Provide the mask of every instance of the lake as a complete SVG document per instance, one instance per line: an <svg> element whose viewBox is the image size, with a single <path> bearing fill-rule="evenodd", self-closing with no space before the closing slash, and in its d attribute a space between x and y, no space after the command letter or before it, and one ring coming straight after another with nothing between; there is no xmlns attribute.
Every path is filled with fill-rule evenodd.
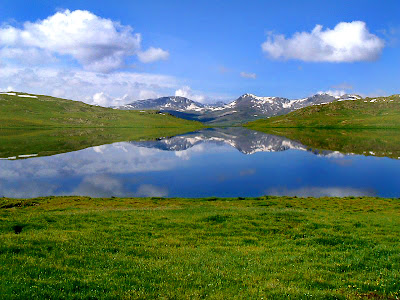
<svg viewBox="0 0 400 300"><path fill-rule="evenodd" d="M386 134L387 138L382 141L368 141L364 145L349 145L349 134L339 133L347 138L326 147L325 143L333 142L334 138L318 139L325 141L319 143L310 139L321 136L320 132L303 134L308 145L303 142L302 138L292 139L278 135L252 131L241 127L230 128L205 129L200 131L172 137L146 141L129 141L100 145L66 153L60 149L59 154L46 156L26 150L22 153L18 152L10 152L0 160L0 197L31 197L55 195L84 195L96 197L240 197L268 195L307 196L365 196L400 197L400 161L397 156L398 142L388 146L389 150L382 150L382 145L396 140L397 132ZM350 153L342 150L350 146L356 152ZM324 145L323 151L314 146ZM379 133L375 135L380 138L386 135ZM6 145L10 149L16 145Z"/></svg>

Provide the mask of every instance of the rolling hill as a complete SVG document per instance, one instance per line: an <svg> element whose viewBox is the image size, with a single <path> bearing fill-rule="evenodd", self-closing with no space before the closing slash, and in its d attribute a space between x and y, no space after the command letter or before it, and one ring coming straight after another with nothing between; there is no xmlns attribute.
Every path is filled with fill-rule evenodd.
<svg viewBox="0 0 400 300"><path fill-rule="evenodd" d="M58 98L42 95L37 95L14 92L8 92L6 93L0 93L0 129L21 128L68 128L72 127L85 128L140 128L144 129L159 128L179 128L181 133L188 131L195 130L203 127L201 123L180 119L165 113L161 113L157 111L125 111L89 105L82 102Z"/></svg>
<svg viewBox="0 0 400 300"><path fill-rule="evenodd" d="M366 98L353 100L337 101L330 103L310 106L292 112L286 115L272 117L267 119L262 119L247 123L245 126L252 129L264 131L263 129L270 128L289 128L293 127L306 128L380 128L384 129L395 128L400 128L400 94L387 97Z"/></svg>

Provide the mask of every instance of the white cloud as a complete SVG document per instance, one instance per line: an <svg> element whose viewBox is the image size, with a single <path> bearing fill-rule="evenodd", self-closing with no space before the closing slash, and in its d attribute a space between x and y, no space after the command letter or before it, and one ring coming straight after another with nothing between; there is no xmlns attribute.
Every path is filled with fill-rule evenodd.
<svg viewBox="0 0 400 300"><path fill-rule="evenodd" d="M141 99L157 98L163 95L171 95L184 96L197 101L210 101L232 99L232 96L218 94L214 95L206 96L200 92L193 92L190 87L186 86L181 87L181 81L172 76L157 74L125 72L115 72L104 74L76 69L65 70L53 68L24 67L6 66L0 69L0 87L4 87L0 91L16 91L27 92L35 94L41 94L82 101L89 104L95 104L103 106L108 106L123 105Z"/></svg>
<svg viewBox="0 0 400 300"><path fill-rule="evenodd" d="M9 92L14 91L14 88L11 86L6 87L8 88L0 88L0 92Z"/></svg>
<svg viewBox="0 0 400 300"><path fill-rule="evenodd" d="M179 86L179 82L175 77L164 75L143 73L121 72L116 72L105 74L75 69L71 70L58 70L54 68L34 68L12 67L0 68L0 87L12 86L7 90L22 91L39 94L43 94L83 101L90 104L96 104L104 106L121 105L132 102L137 99L149 98L156 97L163 94L171 94Z"/></svg>
<svg viewBox="0 0 400 300"><path fill-rule="evenodd" d="M142 51L138 52L138 57L141 62L145 63L149 63L154 62L160 60L167 60L169 57L169 52L159 48L150 47L150 48L145 51Z"/></svg>
<svg viewBox="0 0 400 300"><path fill-rule="evenodd" d="M127 103L128 102L132 102L132 97L131 97L127 94L126 94L121 97L112 97L104 92L99 92L94 94L92 98L88 97L87 98L87 102L91 104L107 107L108 106L119 106ZM140 90L139 95L141 92Z"/></svg>
<svg viewBox="0 0 400 300"><path fill-rule="evenodd" d="M139 93L139 95L138 99L149 99L161 97L162 96L158 93L154 91L150 90L141 90Z"/></svg>
<svg viewBox="0 0 400 300"><path fill-rule="evenodd" d="M229 101L233 101L235 98L235 96L224 94L209 94L207 95L200 91L197 91L193 90L188 86L183 86L176 90L175 91L175 96L185 97L192 100L202 103L214 103L218 101L226 102Z"/></svg>
<svg viewBox="0 0 400 300"><path fill-rule="evenodd" d="M97 92L99 93L95 93L92 98L92 104L103 106L110 106L117 105L120 103L114 103L119 100L117 99L113 99L108 95L103 92Z"/></svg>
<svg viewBox="0 0 400 300"><path fill-rule="evenodd" d="M0 58L6 59L27 65L32 65L52 63L57 62L57 58L52 55L51 52L34 48L27 48L23 49L19 48L12 48L7 47L0 49ZM1 34L1 28L0 31Z"/></svg>
<svg viewBox="0 0 400 300"><path fill-rule="evenodd" d="M207 98L203 95L195 93L192 90L189 86L184 86L179 89L175 91L175 96L178 96L188 98L188 99L200 102L204 102L206 99Z"/></svg>
<svg viewBox="0 0 400 300"><path fill-rule="evenodd" d="M66 10L34 22L26 22L20 26L0 25L0 86L4 91L6 86L12 86L12 91L17 91L48 95L81 101L91 104L96 104L104 106L123 105L139 99L154 98L175 93L202 102L208 99L217 100L233 99L231 95L212 95L206 96L200 92L193 92L190 88L185 86L185 81L166 75L134 72L126 67L133 56L144 63L168 59L169 52L157 47L150 47L146 50L141 49L141 34L133 31L132 27L122 25L118 22L97 16L89 11L76 10L74 11Z"/></svg>
<svg viewBox="0 0 400 300"><path fill-rule="evenodd" d="M123 25L112 20L99 17L88 11L77 10L73 11L67 10L51 15L46 19L35 22L25 22L22 29L9 26L0 26L0 45L3 49L0 56L18 60L25 60L29 53L34 54L34 61L40 62L56 55L70 55L87 69L100 72L108 72L123 67L127 58L134 55L143 55L141 51L141 34L133 32L132 27ZM165 59L167 52L159 48L151 48L144 52L147 60L154 61L155 57Z"/></svg>
<svg viewBox="0 0 400 300"><path fill-rule="evenodd" d="M328 90L326 91L319 91L318 94L327 94L331 96L338 97L342 96L348 93L344 90Z"/></svg>
<svg viewBox="0 0 400 300"><path fill-rule="evenodd" d="M365 22L359 21L348 22L343 22L339 23L332 29L327 28L324 31L322 25L316 25L314 29L310 32L297 32L292 37L288 38L281 34L270 34L267 39L262 45L262 50L274 59L294 59L312 62L343 62L366 61L376 60L380 55L384 46L384 41L375 35L369 32Z"/></svg>
<svg viewBox="0 0 400 300"><path fill-rule="evenodd" d="M326 91L320 91L316 94L327 94L334 97L340 97L346 94L349 94L344 90L328 90Z"/></svg>
<svg viewBox="0 0 400 300"><path fill-rule="evenodd" d="M257 76L256 73L250 73L244 72L240 72L240 76L244 78L256 79Z"/></svg>
<svg viewBox="0 0 400 300"><path fill-rule="evenodd" d="M93 103L102 106L106 106L110 100L108 94L107 96L104 92L100 92L93 95Z"/></svg>

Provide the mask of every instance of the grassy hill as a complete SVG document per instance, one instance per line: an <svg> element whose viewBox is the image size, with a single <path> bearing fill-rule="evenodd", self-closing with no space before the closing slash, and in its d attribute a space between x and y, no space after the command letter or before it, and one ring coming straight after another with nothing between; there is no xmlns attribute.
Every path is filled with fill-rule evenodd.
<svg viewBox="0 0 400 300"><path fill-rule="evenodd" d="M141 128L145 129L152 128L181 128L183 132L197 129L202 127L201 123L180 119L167 114L160 114L155 111L124 111L90 105L84 103L79 101L74 101L42 95L36 95L21 93L17 93L13 95L0 94L0 128L35 128L76 127L83 128L92 127ZM20 95L28 95L23 97Z"/></svg>
<svg viewBox="0 0 400 300"><path fill-rule="evenodd" d="M295 111L285 115L254 121L246 124L245 126L252 129L259 130L266 128L282 127L283 128L295 127L330 128L400 128L400 95L393 95L388 97L367 98L356 100L350 100L306 107Z"/></svg>
<svg viewBox="0 0 400 300"><path fill-rule="evenodd" d="M111 298L126 299L301 299L398 299L400 288L400 200L372 198L307 198L273 197L219 199L215 198L197 199L130 198L47 197L27 200L0 198L0 293L4 299L58 299L62 298L85 299Z"/></svg>

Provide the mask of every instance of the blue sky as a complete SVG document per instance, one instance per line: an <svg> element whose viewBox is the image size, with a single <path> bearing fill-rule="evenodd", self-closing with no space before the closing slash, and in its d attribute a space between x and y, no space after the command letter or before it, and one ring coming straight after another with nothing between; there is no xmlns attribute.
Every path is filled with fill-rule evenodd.
<svg viewBox="0 0 400 300"><path fill-rule="evenodd" d="M400 75L400 1L189 1L14 1L3 0L0 5L0 88L53 95L106 105L113 105L137 99L166 95L182 95L204 102L219 100L232 100L244 93L252 93L261 96L282 96L290 98L299 98L323 91L358 93L364 95L385 95L399 93ZM71 31L69 29L87 18L93 19L90 24ZM55 18L57 13L70 23L62 25ZM319 32L314 30L317 25L321 25ZM78 15L77 11L87 11Z"/></svg>

